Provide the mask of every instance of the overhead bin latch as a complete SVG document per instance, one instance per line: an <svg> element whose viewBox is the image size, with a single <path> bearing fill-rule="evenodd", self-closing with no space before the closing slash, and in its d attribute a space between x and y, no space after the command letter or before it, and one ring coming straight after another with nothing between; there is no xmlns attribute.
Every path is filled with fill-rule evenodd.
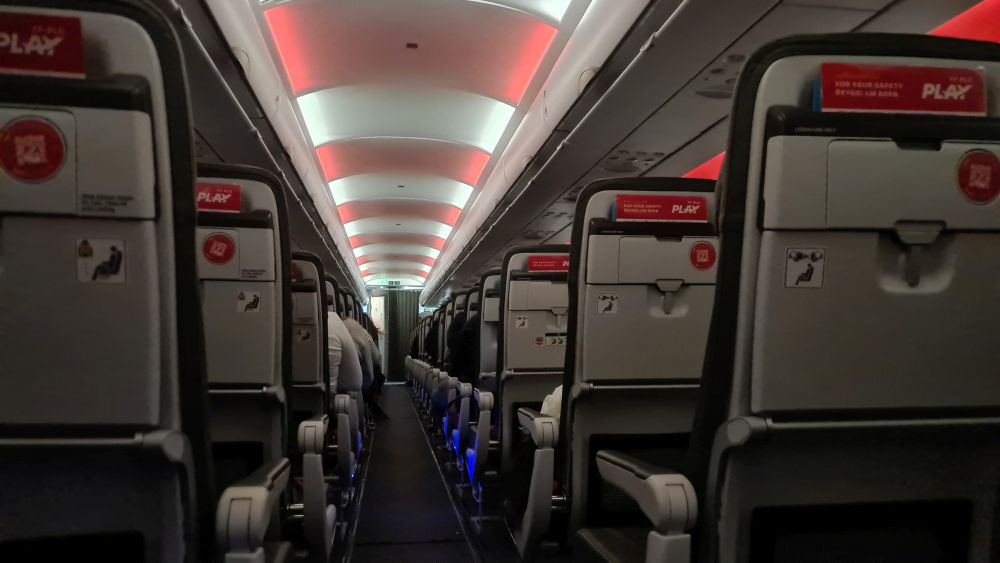
<svg viewBox="0 0 1000 563"><path fill-rule="evenodd" d="M566 320L568 308L566 307L554 307L549 310L556 317L556 328L561 329L566 328Z"/></svg>
<svg viewBox="0 0 1000 563"><path fill-rule="evenodd" d="M658 289L663 293L662 302L663 312L668 315L672 313L676 292L678 292L684 284L684 280L658 280L655 282Z"/></svg>
<svg viewBox="0 0 1000 563"><path fill-rule="evenodd" d="M938 239L944 228L944 224L940 222L912 222L900 221L895 224L895 233L898 240L904 247L903 266L903 279L911 287L916 287L920 282L923 267L924 251Z"/></svg>

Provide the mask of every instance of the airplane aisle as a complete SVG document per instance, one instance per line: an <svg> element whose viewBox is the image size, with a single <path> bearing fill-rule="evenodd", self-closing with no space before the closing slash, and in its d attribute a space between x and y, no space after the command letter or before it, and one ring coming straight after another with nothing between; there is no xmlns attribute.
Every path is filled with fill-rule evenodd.
<svg viewBox="0 0 1000 563"><path fill-rule="evenodd" d="M378 423L368 471L351 561L357 562L380 561L434 562L447 561L473 561L477 560L460 524L405 386L388 384L384 388L381 405L390 418Z"/></svg>

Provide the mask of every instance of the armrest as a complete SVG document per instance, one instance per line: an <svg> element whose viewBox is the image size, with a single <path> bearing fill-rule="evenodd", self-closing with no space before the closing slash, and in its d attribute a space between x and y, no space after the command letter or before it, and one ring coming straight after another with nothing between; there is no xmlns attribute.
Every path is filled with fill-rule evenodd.
<svg viewBox="0 0 1000 563"><path fill-rule="evenodd" d="M697 500L693 486L682 474L647 463L630 456L611 450L602 450L597 453L597 467L602 478L621 489L638 503L644 514L649 518L657 532L664 535L679 534L690 530L695 524L698 509Z"/></svg>
<svg viewBox="0 0 1000 563"><path fill-rule="evenodd" d="M492 410L494 403L493 393L485 391L482 392L477 389L474 393L474 397L481 411L487 411Z"/></svg>
<svg viewBox="0 0 1000 563"><path fill-rule="evenodd" d="M554 418L543 415L537 410L526 408L520 408L518 411L518 420L521 426L527 430L531 436L537 448L552 448L556 446L558 442L558 430L559 422Z"/></svg>
<svg viewBox="0 0 1000 563"><path fill-rule="evenodd" d="M325 415L318 415L301 422L298 428L298 443L300 451L304 453L308 453L319 454L323 452L323 448L328 427L328 417Z"/></svg>
<svg viewBox="0 0 1000 563"><path fill-rule="evenodd" d="M351 397L347 394L337 394L334 399L334 414L350 414L350 403Z"/></svg>
<svg viewBox="0 0 1000 563"><path fill-rule="evenodd" d="M216 531L219 547L224 552L253 552L262 546L274 513L279 507L280 502L290 477L290 461L286 458L279 458L263 465L251 474L227 488L220 498L216 515Z"/></svg>

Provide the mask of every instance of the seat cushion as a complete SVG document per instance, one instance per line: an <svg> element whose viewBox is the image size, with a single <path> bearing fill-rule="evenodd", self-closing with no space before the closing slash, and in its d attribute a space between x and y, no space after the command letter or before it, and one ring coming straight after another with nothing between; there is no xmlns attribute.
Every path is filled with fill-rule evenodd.
<svg viewBox="0 0 1000 563"><path fill-rule="evenodd" d="M573 553L575 561L627 563L645 563L646 540L650 530L646 528L585 528L578 531L573 538Z"/></svg>

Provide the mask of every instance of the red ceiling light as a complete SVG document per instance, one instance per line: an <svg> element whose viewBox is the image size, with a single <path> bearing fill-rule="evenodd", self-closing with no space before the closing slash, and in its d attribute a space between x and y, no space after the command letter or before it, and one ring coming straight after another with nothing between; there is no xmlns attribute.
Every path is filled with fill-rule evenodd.
<svg viewBox="0 0 1000 563"><path fill-rule="evenodd" d="M376 217L415 218L432 220L451 226L455 226L462 210L451 205L428 202L401 202L369 200L346 203L337 207L344 224L362 219Z"/></svg>
<svg viewBox="0 0 1000 563"><path fill-rule="evenodd" d="M991 42L1000 42L1000 0L983 0L983 1L948 21L930 32L930 35Z"/></svg>
<svg viewBox="0 0 1000 563"><path fill-rule="evenodd" d="M314 59L309 49L309 37L322 36L325 19L304 17L297 3L287 3L276 6L265 11L264 15L273 36L275 44L293 92L298 93L319 88L325 82L324 77L313 73L309 62Z"/></svg>
<svg viewBox="0 0 1000 563"><path fill-rule="evenodd" d="M449 178L475 187L490 159L490 155L473 147L433 140L358 139L319 146L316 151L325 178L328 182L355 175L371 173L404 172Z"/></svg>
<svg viewBox="0 0 1000 563"><path fill-rule="evenodd" d="M518 61L515 71L510 78L504 93L504 99L512 101L515 106L520 104L530 84L538 70L547 52L558 32L557 28L538 22L522 46L518 55Z"/></svg>

